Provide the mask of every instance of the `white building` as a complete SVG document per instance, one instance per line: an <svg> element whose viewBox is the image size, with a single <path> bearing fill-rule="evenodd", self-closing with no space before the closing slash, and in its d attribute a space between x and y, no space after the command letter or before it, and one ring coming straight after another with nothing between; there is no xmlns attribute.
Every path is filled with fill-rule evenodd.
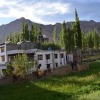
<svg viewBox="0 0 100 100"><path fill-rule="evenodd" d="M71 54L66 54L66 51L62 50L55 51L51 50L40 50L35 48L37 48L35 44L34 44L29 41L25 41L27 42L20 42L16 44L12 44L11 42L5 43L0 44L0 78L2 78L3 74L3 70L7 69L6 68L6 63L11 61L15 58L13 57L19 54L26 53L30 61L31 60L36 60L38 65L36 66L42 66L40 67L42 70L46 70L50 68L51 69L58 67L66 66L68 61L72 61L73 59L73 55Z"/></svg>

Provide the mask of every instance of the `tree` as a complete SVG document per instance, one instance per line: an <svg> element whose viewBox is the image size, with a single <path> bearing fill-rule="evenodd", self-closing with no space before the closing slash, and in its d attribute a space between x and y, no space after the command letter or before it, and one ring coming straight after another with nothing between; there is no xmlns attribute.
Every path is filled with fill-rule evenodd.
<svg viewBox="0 0 100 100"><path fill-rule="evenodd" d="M78 14L76 8L75 11L75 28L76 26L75 38L77 39L76 43L77 47L81 49L82 47L82 37L80 25Z"/></svg>
<svg viewBox="0 0 100 100"><path fill-rule="evenodd" d="M83 31L82 34L82 47L83 51L85 49L87 49L87 36Z"/></svg>
<svg viewBox="0 0 100 100"><path fill-rule="evenodd" d="M30 38L29 33L28 24L22 23L22 39L25 40L29 40Z"/></svg>
<svg viewBox="0 0 100 100"><path fill-rule="evenodd" d="M75 22L72 22L72 26L71 27L73 35L73 40L74 38L73 42L74 40L74 47L77 46L77 42L78 38L77 33L76 26Z"/></svg>
<svg viewBox="0 0 100 100"><path fill-rule="evenodd" d="M12 63L13 69L14 67L13 74L18 77L19 75L20 78L24 78L25 76L29 71L33 66L34 68L34 62L31 61L30 63L26 54L21 54L23 55L18 54L15 58L13 62Z"/></svg>
<svg viewBox="0 0 100 100"><path fill-rule="evenodd" d="M36 43L38 41L37 38L38 35L42 34L42 28L40 26L38 31L36 24L32 24L34 25L31 25L30 38L31 41Z"/></svg>
<svg viewBox="0 0 100 100"><path fill-rule="evenodd" d="M34 27L34 36L35 34L34 38L34 42L38 42L37 41L38 32L37 27L35 23L33 27Z"/></svg>
<svg viewBox="0 0 100 100"><path fill-rule="evenodd" d="M42 33L42 27L39 27L38 34L39 35L43 34Z"/></svg>
<svg viewBox="0 0 100 100"><path fill-rule="evenodd" d="M30 37L30 41L34 42L35 37L34 26L35 25L31 25Z"/></svg>
<svg viewBox="0 0 100 100"><path fill-rule="evenodd" d="M26 24L22 23L22 34L21 35L23 41L25 38L25 25Z"/></svg>
<svg viewBox="0 0 100 100"><path fill-rule="evenodd" d="M94 47L94 43L91 31L89 33L88 31L87 40L88 48L92 48L91 49Z"/></svg>
<svg viewBox="0 0 100 100"><path fill-rule="evenodd" d="M60 44L62 48L64 47L65 49L65 43L66 45L64 38L65 40L65 33L67 32L66 27L66 25L65 20L62 24L62 26L60 34Z"/></svg>
<svg viewBox="0 0 100 100"><path fill-rule="evenodd" d="M55 26L53 33L53 40L54 44L57 44L57 37L56 28Z"/></svg>
<svg viewBox="0 0 100 100"><path fill-rule="evenodd" d="M92 35L93 33L93 39L94 45L94 49L99 49L99 35L96 29L94 29Z"/></svg>

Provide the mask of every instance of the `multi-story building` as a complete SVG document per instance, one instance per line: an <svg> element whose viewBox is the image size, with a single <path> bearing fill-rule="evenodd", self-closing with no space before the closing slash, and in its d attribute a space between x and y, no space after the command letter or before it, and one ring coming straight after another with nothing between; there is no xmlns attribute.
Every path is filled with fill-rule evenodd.
<svg viewBox="0 0 100 100"><path fill-rule="evenodd" d="M17 56L15 55L26 53L29 59L29 60L33 60L37 61L37 66L35 67L40 66L41 66L42 71L43 70L47 70L49 68L53 69L54 68L63 66L67 65L68 60L69 61L72 61L73 59L73 55L71 54L66 54L66 51L64 50L56 50L58 51L50 50L43 50L37 49L37 47L38 45L33 43L29 41L21 41L16 44L14 44L9 41L1 44L0 45L0 79L3 75L3 70L5 70L7 66L6 65L7 62L11 62L14 58L14 56Z"/></svg>

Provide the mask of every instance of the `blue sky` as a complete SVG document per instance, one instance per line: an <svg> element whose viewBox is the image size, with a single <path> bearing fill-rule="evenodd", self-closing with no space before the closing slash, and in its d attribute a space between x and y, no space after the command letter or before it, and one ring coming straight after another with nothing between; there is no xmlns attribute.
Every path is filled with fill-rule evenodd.
<svg viewBox="0 0 100 100"><path fill-rule="evenodd" d="M91 20L100 21L100 0L0 0L0 25L9 23L10 22L14 20L19 18L24 17L33 21L34 22L45 24L54 24L60 22L60 23L64 21L65 19L66 23L68 21L73 21L75 18L74 13L75 7L78 11L78 13L80 20Z"/></svg>

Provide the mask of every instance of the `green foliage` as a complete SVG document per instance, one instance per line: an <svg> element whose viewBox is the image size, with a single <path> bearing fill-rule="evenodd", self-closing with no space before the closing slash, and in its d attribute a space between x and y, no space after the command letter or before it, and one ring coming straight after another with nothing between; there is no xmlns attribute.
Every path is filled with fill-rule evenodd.
<svg viewBox="0 0 100 100"><path fill-rule="evenodd" d="M78 14L76 8L75 11L75 21L76 33L75 31L77 41L76 42L77 47L81 49L82 47L82 37L80 25Z"/></svg>
<svg viewBox="0 0 100 100"><path fill-rule="evenodd" d="M28 82L21 83L9 85L6 85L0 86L0 100L99 100L100 94L100 66L99 68L100 62L94 62L90 64L90 69L86 71L82 71L77 73L73 73L68 75L57 76L53 76L45 78L41 80ZM37 95L38 94L40 95Z"/></svg>
<svg viewBox="0 0 100 100"><path fill-rule="evenodd" d="M36 25L36 24L31 25L31 30L29 30L28 25L29 24L22 23L22 32L18 32L9 34L6 38L6 40L11 39L12 41L12 43L16 43L20 41L20 40L24 40L29 41L29 40L33 42L38 42L37 37L37 36L42 34L42 30L41 25L38 29Z"/></svg>
<svg viewBox="0 0 100 100"><path fill-rule="evenodd" d="M82 48L83 50L87 49L88 44L87 35L87 33L86 35L83 31L82 34Z"/></svg>
<svg viewBox="0 0 100 100"><path fill-rule="evenodd" d="M29 34L28 24L23 23L22 26L22 39L25 40L29 40L30 39Z"/></svg>
<svg viewBox="0 0 100 100"><path fill-rule="evenodd" d="M13 73L14 75L19 76L22 78L24 78L24 76L28 73L30 69L34 67L34 62L31 61L30 63L26 54L19 55L19 53L15 58L13 62L12 63L13 69L14 67Z"/></svg>
<svg viewBox="0 0 100 100"><path fill-rule="evenodd" d="M100 39L99 35L95 29L93 31L89 31L86 36L87 42L86 40L87 44L87 48L95 49L99 49L99 45Z"/></svg>
<svg viewBox="0 0 100 100"><path fill-rule="evenodd" d="M60 44L61 48L65 48L66 43L65 40L65 36L67 35L65 35L67 32L65 20L62 24L62 26L60 36Z"/></svg>
<svg viewBox="0 0 100 100"><path fill-rule="evenodd" d="M93 39L94 45L94 49L99 49L99 45L100 39L99 35L96 29L94 29L93 32Z"/></svg>
<svg viewBox="0 0 100 100"><path fill-rule="evenodd" d="M41 49L45 50L49 50L47 49L50 48L53 50L59 50L60 48L61 47L57 44L51 43L44 43L43 45L42 43Z"/></svg>
<svg viewBox="0 0 100 100"><path fill-rule="evenodd" d="M38 35L41 35L42 33L42 28L40 27L39 26Z"/></svg>
<svg viewBox="0 0 100 100"><path fill-rule="evenodd" d="M11 63L8 63L7 66L7 71L6 71L8 75L13 75L21 77L19 78L24 78L24 76L30 72L31 71L29 70L35 66L35 62L31 61L29 61L27 55L25 54L19 55L19 54L13 59L15 60Z"/></svg>
<svg viewBox="0 0 100 100"><path fill-rule="evenodd" d="M54 44L57 44L57 37L56 28L55 26L53 33L53 40Z"/></svg>
<svg viewBox="0 0 100 100"><path fill-rule="evenodd" d="M9 75L13 75L13 70L14 70L11 62L9 62L8 64L7 62L6 74Z"/></svg>
<svg viewBox="0 0 100 100"><path fill-rule="evenodd" d="M17 32L16 33L12 33L7 36L6 37L6 41L9 39L11 39L12 43L16 43L20 41L21 39L22 41L22 37L21 34L23 33Z"/></svg>

